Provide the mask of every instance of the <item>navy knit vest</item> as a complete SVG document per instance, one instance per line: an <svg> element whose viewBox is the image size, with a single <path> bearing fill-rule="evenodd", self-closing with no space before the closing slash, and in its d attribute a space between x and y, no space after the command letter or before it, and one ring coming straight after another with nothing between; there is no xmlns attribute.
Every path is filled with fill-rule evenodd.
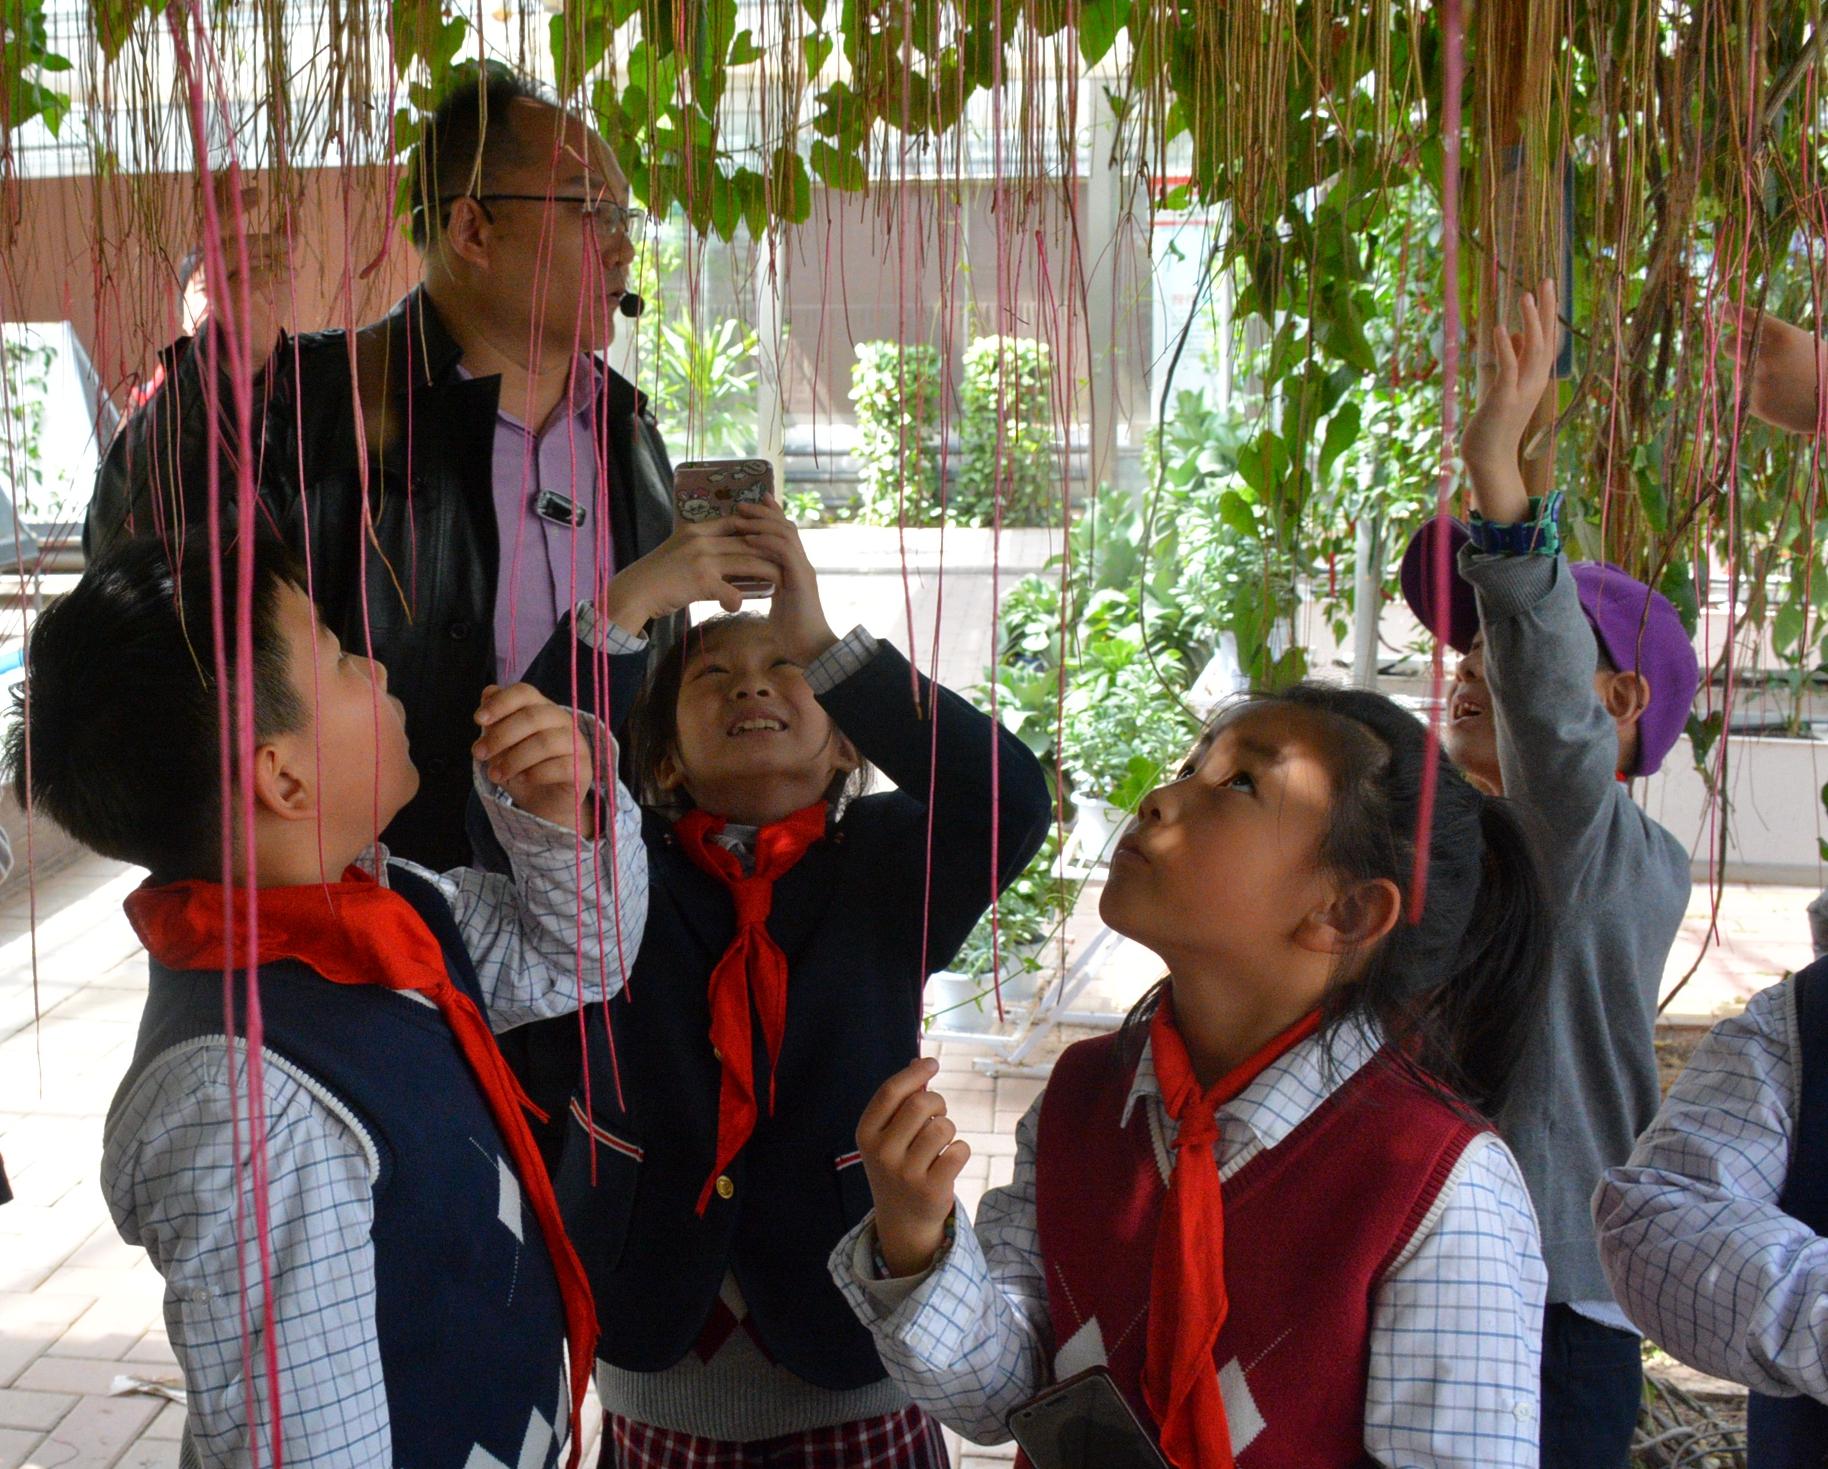
<svg viewBox="0 0 1828 1469"><path fill-rule="evenodd" d="M755 1072L762 1104L755 1132L731 1164L702 1218L693 1206L712 1163L721 1069L707 1039L710 1019L705 977L735 932L729 890L691 864L664 821L649 813L650 908L641 952L625 991L608 1004L616 1044L612 1065L601 1005L588 1009L590 1108L576 1098L556 1187L565 1222L589 1276L602 1330L598 1356L628 1371L660 1371L677 1364L696 1343L727 1271L735 1273L758 1337L778 1362L817 1386L842 1391L878 1382L885 1374L872 1340L831 1280L826 1261L833 1246L872 1206L855 1140L857 1120L878 1086L919 1054L921 975L918 943L895 934L866 890L881 809L868 796L855 805L835 838L816 845L777 882L769 927L790 965L788 1017L776 1080L776 1112L767 1110L768 1062L757 1026Z"/></svg>
<svg viewBox="0 0 1828 1469"><path fill-rule="evenodd" d="M347 1121L372 1144L380 1168L372 1189L376 1327L391 1424L394 1461L402 1469L481 1469L485 1466L556 1465L569 1413L564 1373L565 1321L557 1283L544 1240L482 1093L446 1022L435 1009L378 986L330 984L300 962L282 961L260 967L259 979L265 1050L305 1073L340 1104ZM149 1063L172 1047L223 1034L223 986L220 971L176 972L155 962L133 1061L115 1099L117 1107ZM453 982L481 1007L480 984L448 905L432 884L394 865L389 884L414 907L439 941ZM312 1327L280 1319L281 1335ZM243 996L237 995L237 1034L243 1034Z"/></svg>
<svg viewBox="0 0 1828 1469"><path fill-rule="evenodd" d="M1779 1206L1819 1235L1828 1235L1828 962L1828 958L1810 965L1791 980L1800 1046L1795 1061L1801 1073L1801 1100L1795 1120L1790 1165ZM1748 1469L1821 1469L1828 1464L1828 1406L1811 1397L1774 1398L1753 1392L1748 1403Z"/></svg>

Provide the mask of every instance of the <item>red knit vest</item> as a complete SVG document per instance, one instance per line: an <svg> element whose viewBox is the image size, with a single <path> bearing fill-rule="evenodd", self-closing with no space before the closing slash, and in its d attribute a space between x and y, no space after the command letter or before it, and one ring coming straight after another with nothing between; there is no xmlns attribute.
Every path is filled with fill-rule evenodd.
<svg viewBox="0 0 1828 1469"><path fill-rule="evenodd" d="M1239 1469L1321 1469L1368 1464L1363 1438L1372 1299L1385 1273L1423 1223L1466 1146L1482 1131L1381 1057L1363 1067L1285 1138L1224 1181L1225 1279L1231 1308L1214 1350ZM1040 1246L1048 1284L1058 1379L1097 1364L1105 1365L1144 1423L1152 1423L1142 1395L1141 1374L1154 1239L1172 1158L1156 1137L1147 1105L1136 1106L1126 1128L1119 1125L1135 1069L1117 1064L1114 1035L1074 1044L1060 1057L1042 1103L1037 1148L1037 1205Z"/></svg>

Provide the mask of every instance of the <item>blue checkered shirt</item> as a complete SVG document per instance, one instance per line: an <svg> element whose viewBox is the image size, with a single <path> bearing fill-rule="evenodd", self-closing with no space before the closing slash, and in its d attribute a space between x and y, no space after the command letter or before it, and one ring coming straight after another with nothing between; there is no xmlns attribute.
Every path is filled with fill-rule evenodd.
<svg viewBox="0 0 1828 1469"><path fill-rule="evenodd" d="M1386 1275L1373 1304L1365 1427L1365 1450L1390 1469L1519 1469L1537 1464L1540 1337L1546 1282L1533 1210L1516 1162L1499 1138L1486 1133L1469 1145L1443 1189L1433 1212ZM915 1401L958 1432L982 1444L1004 1442L1010 1412L1052 1380L1049 1306L1036 1223L1035 1153L1040 1100L1018 1126L1013 1181L984 1195L973 1231L963 1229L926 1275L897 1280L877 1279L873 1217L848 1234L831 1256L832 1275L876 1339L885 1366ZM1330 1070L1318 1036L1293 1048L1217 1114L1222 1134L1214 1147L1223 1180L1284 1138L1369 1059L1377 1045L1360 1031L1343 1027L1333 1038ZM1143 1052L1122 1118L1144 1105L1170 1146L1177 1129L1163 1105L1149 1050Z"/></svg>
<svg viewBox="0 0 1828 1469"><path fill-rule="evenodd" d="M1828 1402L1828 1241L1777 1207L1788 1171L1800 1087L1793 986L1788 980L1755 994L1743 1014L1721 1021L1697 1048L1625 1165L1607 1171L1593 1199L1602 1261L1619 1301L1648 1335L1672 1355L1702 1370L1774 1397L1806 1394Z"/></svg>
<svg viewBox="0 0 1828 1469"><path fill-rule="evenodd" d="M245 1045L238 1039L233 1066L225 1043L186 1047L155 1059L107 1121L102 1166L103 1190L122 1238L145 1247L165 1281L164 1319L188 1389L185 1459L206 1469L238 1469L249 1462L244 1350L252 1355L258 1398L265 1400L264 1323L269 1305L254 1250ZM391 1428L376 1332L372 1186L380 1165L341 1102L304 1070L268 1050L263 1068L272 1314L279 1327L279 1398L286 1464L302 1469L393 1469ZM497 1032L618 992L639 946L646 916L647 873L638 806L618 782L612 827L593 845L514 806L477 768L476 787L512 866L512 876L467 869L424 875L449 901L474 963ZM614 743L591 721L601 789L614 777ZM230 1116L240 1117L242 1222L234 1206L237 1166ZM360 862L385 880L387 853L377 845ZM399 991L399 1003L430 1004L421 995ZM259 1458L270 1459L263 1431Z"/></svg>

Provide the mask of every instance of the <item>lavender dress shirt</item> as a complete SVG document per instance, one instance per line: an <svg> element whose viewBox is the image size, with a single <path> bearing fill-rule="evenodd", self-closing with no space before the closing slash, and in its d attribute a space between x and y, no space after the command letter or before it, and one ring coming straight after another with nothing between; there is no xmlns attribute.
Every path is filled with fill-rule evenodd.
<svg viewBox="0 0 1828 1469"><path fill-rule="evenodd" d="M614 574L616 564L607 497L598 491L609 479L605 442L596 432L601 368L592 358L579 357L568 395L536 433L511 411L516 405L504 401L498 410L493 443L492 480L500 547L494 626L496 681L505 684L521 676L566 611L583 601L594 600ZM583 524L574 527L564 519L563 502L583 509ZM537 509L543 493L560 498L561 506L544 516Z"/></svg>

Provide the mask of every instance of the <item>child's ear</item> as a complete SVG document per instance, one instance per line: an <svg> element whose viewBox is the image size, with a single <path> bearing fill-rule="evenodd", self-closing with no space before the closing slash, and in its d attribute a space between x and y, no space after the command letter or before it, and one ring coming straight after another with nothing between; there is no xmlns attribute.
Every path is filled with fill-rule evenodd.
<svg viewBox="0 0 1828 1469"><path fill-rule="evenodd" d="M856 771L862 765L862 760L855 747L848 738L834 727L833 734L832 752L834 773L842 773L847 775Z"/></svg>
<svg viewBox="0 0 1828 1469"><path fill-rule="evenodd" d="M298 753L277 742L258 746L253 753L253 792L256 809L283 820L302 820L316 815L317 801L311 778L312 768L298 757Z"/></svg>
<svg viewBox="0 0 1828 1469"><path fill-rule="evenodd" d="M1304 919L1294 938L1299 946L1318 953L1341 954L1360 949L1381 939L1392 930L1401 917L1402 897L1395 883L1385 878L1357 883L1335 895L1329 903Z"/></svg>
<svg viewBox="0 0 1828 1469"><path fill-rule="evenodd" d="M1649 704L1651 692L1648 681L1640 674L1632 672L1609 672L1598 675L1598 692L1609 715L1616 722L1622 724L1635 724L1642 716Z"/></svg>
<svg viewBox="0 0 1828 1469"><path fill-rule="evenodd" d="M659 758L656 764L654 777L655 783L662 791L673 792L685 784L685 774L674 751L669 750Z"/></svg>

